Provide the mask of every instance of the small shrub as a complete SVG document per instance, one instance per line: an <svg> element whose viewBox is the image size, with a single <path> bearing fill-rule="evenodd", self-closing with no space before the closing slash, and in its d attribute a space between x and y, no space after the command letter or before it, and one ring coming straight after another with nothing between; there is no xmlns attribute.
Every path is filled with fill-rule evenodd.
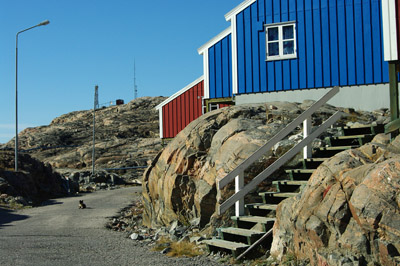
<svg viewBox="0 0 400 266"><path fill-rule="evenodd" d="M161 251L168 247L170 247L171 243L171 241L170 239L163 236L159 239L157 241L155 245L152 249L154 251Z"/></svg>

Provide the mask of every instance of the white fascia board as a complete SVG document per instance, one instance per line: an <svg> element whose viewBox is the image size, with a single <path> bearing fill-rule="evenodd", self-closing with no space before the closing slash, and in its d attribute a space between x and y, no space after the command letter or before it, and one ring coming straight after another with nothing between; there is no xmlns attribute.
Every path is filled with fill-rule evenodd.
<svg viewBox="0 0 400 266"><path fill-rule="evenodd" d="M209 62L209 53L207 48L202 54L203 56L203 62L204 86L203 85L204 91L204 97L205 99L209 99Z"/></svg>
<svg viewBox="0 0 400 266"><path fill-rule="evenodd" d="M231 33L231 26L230 26L227 28L219 34L211 39L211 40L206 43L199 48L198 47L198 52L200 55L204 53L205 50L209 49L209 48L217 43L227 36Z"/></svg>
<svg viewBox="0 0 400 266"><path fill-rule="evenodd" d="M167 104L172 101L179 96L194 86L199 83L204 79L204 77L203 75L191 83L186 86L182 89L174 94L164 101L155 107L155 109L160 109Z"/></svg>
<svg viewBox="0 0 400 266"><path fill-rule="evenodd" d="M255 2L257 1L255 0L246 0L240 4L236 7L227 13L225 16L226 21L230 21L233 16L235 16L242 11Z"/></svg>
<svg viewBox="0 0 400 266"><path fill-rule="evenodd" d="M163 137L163 109L161 108L157 109L159 110L159 133L161 140Z"/></svg>
<svg viewBox="0 0 400 266"><path fill-rule="evenodd" d="M237 26L236 16L235 16L231 19L231 23L232 31L231 39L232 51L231 49L232 55L232 94L234 95L238 94L238 66L237 47L237 37L236 24Z"/></svg>
<svg viewBox="0 0 400 266"><path fill-rule="evenodd" d="M397 35L396 12L396 6L395 1L391 0L382 0L382 18L383 28L384 50L384 61L393 61L398 60L398 54Z"/></svg>

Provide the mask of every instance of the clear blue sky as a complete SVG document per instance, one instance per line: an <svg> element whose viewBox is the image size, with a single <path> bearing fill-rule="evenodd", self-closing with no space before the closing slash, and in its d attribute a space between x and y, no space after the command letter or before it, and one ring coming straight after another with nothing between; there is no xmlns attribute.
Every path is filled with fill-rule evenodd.
<svg viewBox="0 0 400 266"><path fill-rule="evenodd" d="M50 0L0 0L0 100L0 144L9 141L15 134L15 37L17 32L47 20L51 21L49 25L36 28L23 33L19 36L19 98L19 129L49 124L51 120L63 114L73 111L89 109L93 108L94 86L99 85L99 103L123 99L126 103L134 98L133 81L134 59L136 63L136 76L138 88L138 96L170 96L203 74L202 57L196 52L198 48L230 25L223 16L244 0Z"/></svg>

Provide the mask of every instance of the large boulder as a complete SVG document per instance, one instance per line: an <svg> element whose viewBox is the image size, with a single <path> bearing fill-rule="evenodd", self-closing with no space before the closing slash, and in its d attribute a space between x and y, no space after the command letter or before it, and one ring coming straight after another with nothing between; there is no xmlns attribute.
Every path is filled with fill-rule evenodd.
<svg viewBox="0 0 400 266"><path fill-rule="evenodd" d="M0 203L12 203L17 198L22 205L36 205L50 198L66 196L68 192L66 181L58 173L54 172L51 166L43 163L33 158L26 154L19 154L18 159L20 171L16 172L13 171L15 157L13 152L1 151L0 154L0 194L1 196Z"/></svg>
<svg viewBox="0 0 400 266"><path fill-rule="evenodd" d="M188 223L193 220L200 219L200 226L203 227L211 221L213 225L220 222L222 218L216 215L216 207L234 192L233 184L228 185L221 193L216 189L216 179L224 177L265 143L289 122L310 105L284 102L275 102L262 105L244 105L225 108L208 113L195 120L176 136L153 161L151 165L146 171L143 178L144 218L144 224L151 227L169 225L172 221L179 220L183 223ZM254 176L275 160L275 156L279 155L290 147L288 140L292 145L300 139L295 137L285 141L275 147L275 155L273 150L268 153L258 162L248 169L246 173L246 179ZM312 117L316 125L337 110L333 107L326 104L318 114ZM301 128L292 133L297 135ZM232 210L226 214L228 218Z"/></svg>
<svg viewBox="0 0 400 266"><path fill-rule="evenodd" d="M298 259L310 260L312 265L343 265L348 262L354 265L366 265L366 262L375 262L381 265L399 265L400 259L400 136L390 146L386 135L378 135L372 142L359 148L342 152L323 163L312 175L307 185L299 196L283 201L277 208L277 220L274 226L274 237L271 253L278 258L288 253L294 253Z"/></svg>

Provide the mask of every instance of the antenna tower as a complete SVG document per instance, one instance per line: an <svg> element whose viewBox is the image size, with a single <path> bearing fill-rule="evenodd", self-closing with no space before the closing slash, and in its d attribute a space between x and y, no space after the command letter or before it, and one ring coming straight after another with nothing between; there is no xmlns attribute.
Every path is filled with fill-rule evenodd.
<svg viewBox="0 0 400 266"><path fill-rule="evenodd" d="M136 83L136 71L135 60L134 62L134 98L135 100L138 96L138 91Z"/></svg>

